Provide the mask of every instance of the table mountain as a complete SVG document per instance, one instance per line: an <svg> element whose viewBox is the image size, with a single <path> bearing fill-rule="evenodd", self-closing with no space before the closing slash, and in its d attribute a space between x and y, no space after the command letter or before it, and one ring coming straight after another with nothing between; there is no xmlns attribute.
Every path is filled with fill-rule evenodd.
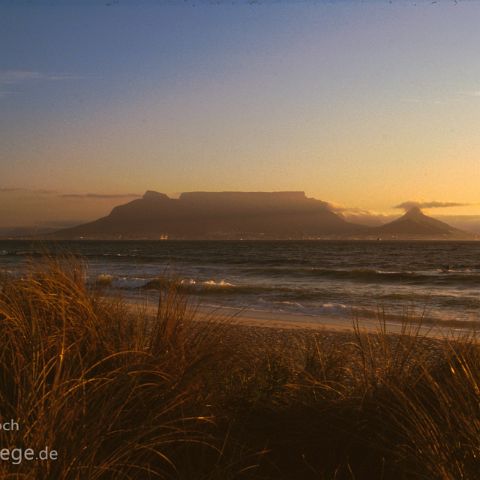
<svg viewBox="0 0 480 480"><path fill-rule="evenodd" d="M220 238L316 238L321 236L354 235L367 231L368 227L350 223L332 211L326 202L306 197L305 192L185 192L177 199L173 199L164 194L148 190L143 197L114 208L109 215L89 223L57 232L54 236L61 238L154 238L164 237L183 239Z"/></svg>

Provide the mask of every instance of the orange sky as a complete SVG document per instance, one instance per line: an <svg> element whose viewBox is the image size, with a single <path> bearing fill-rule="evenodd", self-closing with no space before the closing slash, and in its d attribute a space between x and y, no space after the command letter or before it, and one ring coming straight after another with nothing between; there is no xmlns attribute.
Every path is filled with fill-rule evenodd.
<svg viewBox="0 0 480 480"><path fill-rule="evenodd" d="M48 222L74 222L93 219L150 188L163 192L240 190L245 191L303 190L309 195L335 204L391 215L400 212L391 207L412 200L460 203L466 206L426 211L435 215L480 215L480 134L480 63L478 55L480 3L427 2L367 3L346 2L314 3L215 6L201 1L197 7L149 6L138 8L126 2L122 9L87 6L20 8L10 5L0 5L0 192L0 227ZM89 193L113 197L83 196Z"/></svg>

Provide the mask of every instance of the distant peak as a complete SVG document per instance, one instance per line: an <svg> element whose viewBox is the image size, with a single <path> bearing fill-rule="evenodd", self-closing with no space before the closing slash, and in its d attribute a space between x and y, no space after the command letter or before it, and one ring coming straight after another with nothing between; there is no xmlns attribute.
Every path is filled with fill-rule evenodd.
<svg viewBox="0 0 480 480"><path fill-rule="evenodd" d="M166 195L162 193L150 190L147 190L143 196L143 199L167 199L170 198Z"/></svg>
<svg viewBox="0 0 480 480"><path fill-rule="evenodd" d="M412 206L406 211L405 216L409 217L413 217L424 216L424 214L420 208L421 207L416 206Z"/></svg>

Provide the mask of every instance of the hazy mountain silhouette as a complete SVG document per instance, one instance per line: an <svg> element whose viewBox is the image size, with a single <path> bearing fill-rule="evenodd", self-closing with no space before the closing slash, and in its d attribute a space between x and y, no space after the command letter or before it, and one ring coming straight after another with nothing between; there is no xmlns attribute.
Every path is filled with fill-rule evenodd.
<svg viewBox="0 0 480 480"><path fill-rule="evenodd" d="M469 237L466 233L456 229L443 222L424 215L419 208L413 208L400 218L379 227L370 227L349 222L333 211L328 203L312 198L307 198L304 192L183 192L178 199L172 199L162 193L147 191L143 197L113 208L109 215L92 222L59 231L53 235L57 238L156 238L185 239L251 239L354 238L409 238L418 236L422 238Z"/></svg>
<svg viewBox="0 0 480 480"><path fill-rule="evenodd" d="M102 237L157 238L162 235L166 235L170 238L313 238L325 235L353 235L367 231L367 227L348 222L332 211L326 202L306 197L304 192L185 192L177 199L172 199L162 193L147 191L143 197L114 208L109 215L93 222L60 231L56 236L68 238L76 237L97 238Z"/></svg>
<svg viewBox="0 0 480 480"><path fill-rule="evenodd" d="M421 211L419 207L412 207L401 217L393 221L381 226L374 228L380 234L407 235L419 235L435 237L436 236L468 236L468 234L449 225L426 215Z"/></svg>

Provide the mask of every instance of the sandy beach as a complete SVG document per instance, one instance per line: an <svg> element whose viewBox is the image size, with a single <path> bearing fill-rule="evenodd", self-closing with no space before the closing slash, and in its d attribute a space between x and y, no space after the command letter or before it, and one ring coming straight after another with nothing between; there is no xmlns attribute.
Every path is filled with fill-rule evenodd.
<svg viewBox="0 0 480 480"><path fill-rule="evenodd" d="M401 320L378 317L379 318L355 318L353 314L349 317L330 317L272 312L249 309L238 309L225 307L211 308L213 307L192 304L190 308L195 312L194 321L215 321L241 327L250 327L262 329L272 329L280 331L294 331L299 332L352 334L357 326L360 332L367 333L377 333L381 331L390 334L396 334L409 333L437 339L449 339L466 336L471 337L478 331L473 324L471 325L465 322L458 322L459 326L453 326L449 322L444 325L415 322L407 322L403 324ZM157 303L150 299L135 301L128 301L133 308L143 307L147 309L149 314L153 316L157 309Z"/></svg>

